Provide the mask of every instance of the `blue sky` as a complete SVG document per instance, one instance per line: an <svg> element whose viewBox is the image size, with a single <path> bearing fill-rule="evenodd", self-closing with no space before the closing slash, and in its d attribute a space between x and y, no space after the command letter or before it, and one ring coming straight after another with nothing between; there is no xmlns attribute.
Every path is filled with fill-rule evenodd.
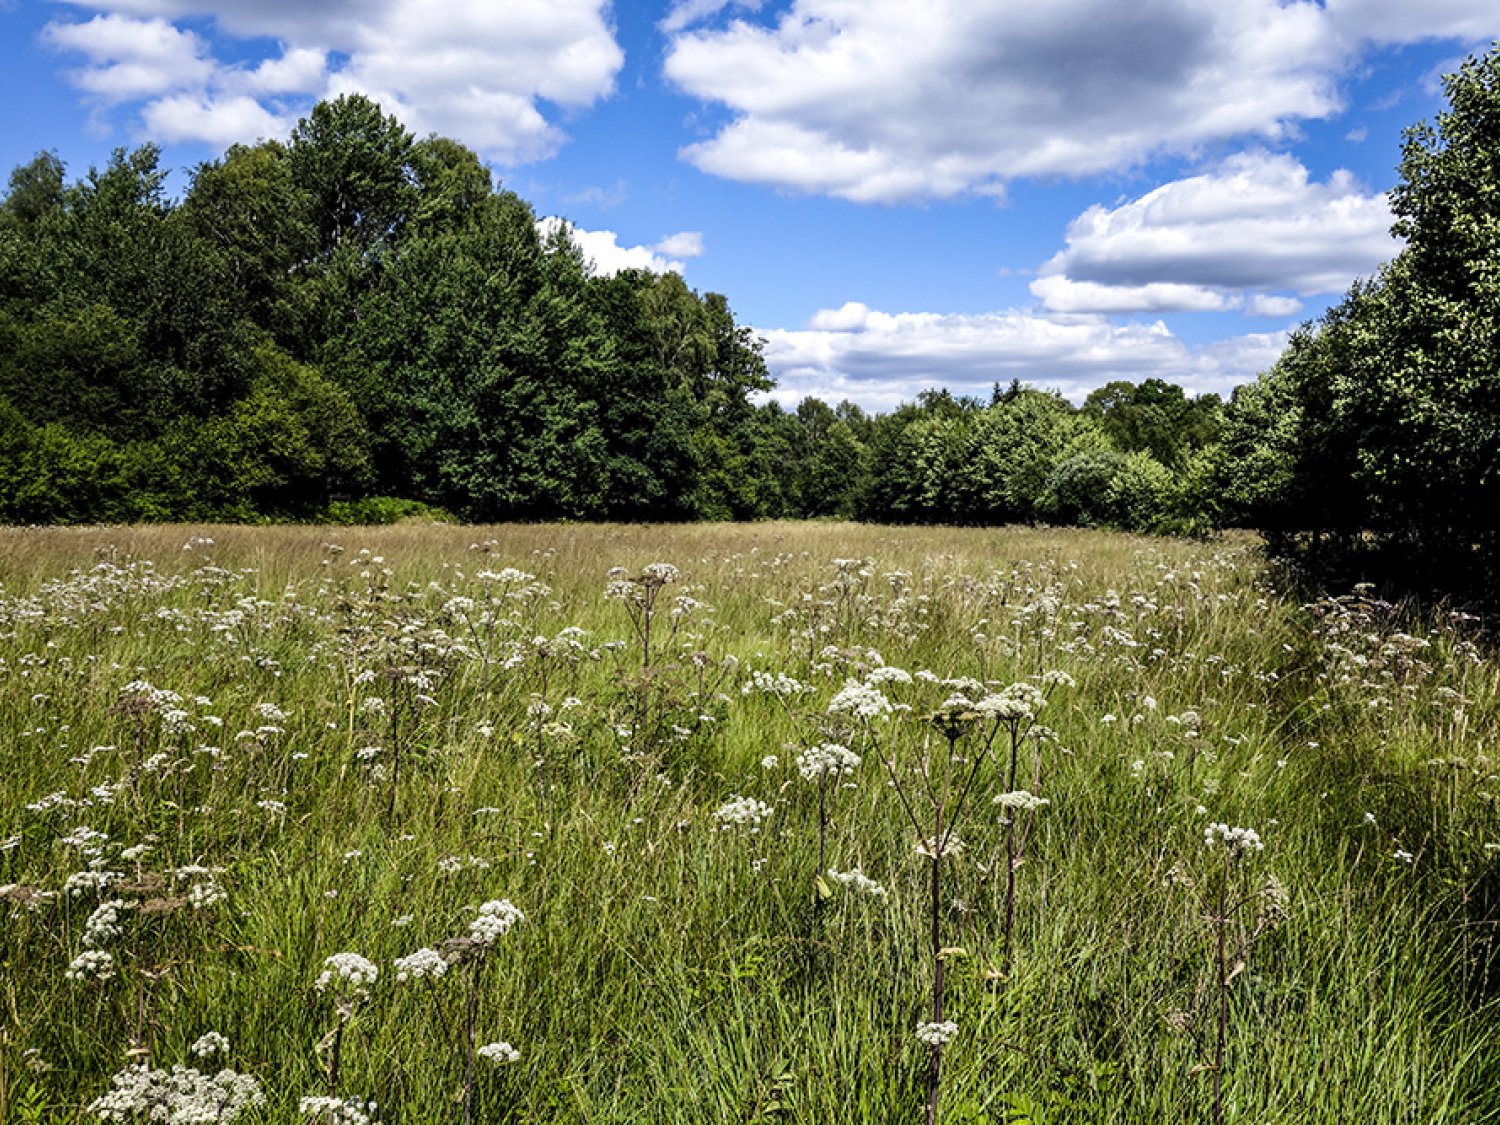
<svg viewBox="0 0 1500 1125"><path fill-rule="evenodd" d="M636 264L679 269L694 289L726 293L738 319L762 333L782 402L813 394L884 411L932 386L978 395L1014 377L1079 399L1109 379L1163 377L1192 391L1226 393L1272 363L1288 333L1396 252L1385 194L1395 184L1402 129L1442 109L1440 76L1500 36L1500 7L1491 0L924 0L51 0L0 0L0 81L5 82L0 161L8 170L51 148L78 178L118 147L157 141L181 191L193 167L235 142L285 135L318 98L358 89L422 135L435 131L469 145L543 217L564 218L600 272Z"/></svg>

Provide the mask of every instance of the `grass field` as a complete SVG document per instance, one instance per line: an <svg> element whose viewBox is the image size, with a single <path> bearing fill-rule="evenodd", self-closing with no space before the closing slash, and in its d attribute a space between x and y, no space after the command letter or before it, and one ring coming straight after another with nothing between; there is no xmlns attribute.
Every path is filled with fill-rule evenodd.
<svg viewBox="0 0 1500 1125"><path fill-rule="evenodd" d="M0 529L0 1121L483 1122L1500 1122L1495 925L1500 916L1500 820L1496 814L1497 666L1459 615L1418 622L1356 591L1304 607L1274 591L1249 540L1199 544L1082 532L763 524L756 526Z"/></svg>

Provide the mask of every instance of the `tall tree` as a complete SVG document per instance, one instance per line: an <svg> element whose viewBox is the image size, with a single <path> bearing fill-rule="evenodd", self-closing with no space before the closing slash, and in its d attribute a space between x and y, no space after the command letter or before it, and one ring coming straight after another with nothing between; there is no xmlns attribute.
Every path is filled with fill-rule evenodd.
<svg viewBox="0 0 1500 1125"><path fill-rule="evenodd" d="M321 101L292 130L289 157L293 180L313 198L313 218L322 254L330 260L344 252L363 257L395 242L417 202L414 138L394 116L384 114L378 104L359 94L346 94L333 101Z"/></svg>

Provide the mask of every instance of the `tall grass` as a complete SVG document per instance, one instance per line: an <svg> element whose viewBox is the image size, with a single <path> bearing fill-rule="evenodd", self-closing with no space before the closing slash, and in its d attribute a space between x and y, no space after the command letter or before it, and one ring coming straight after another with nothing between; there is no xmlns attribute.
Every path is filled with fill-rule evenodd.
<svg viewBox="0 0 1500 1125"><path fill-rule="evenodd" d="M351 1100L375 1120L393 1122L917 1122L926 1116L932 1056L915 1031L932 1016L934 921L943 945L943 1013L959 1030L943 1048L936 1117L947 1122L1479 1122L1500 1120L1494 929L1500 917L1500 837L1493 761L1498 666L1455 617L1418 624L1358 593L1304 608L1270 589L1250 542L1199 545L1071 531L973 531L774 524L727 527L171 528L0 530L0 1121L87 1121L127 1066L246 1074L264 1095L239 1121L307 1121L313 1096ZM980 770L932 914L932 870L885 766L948 746L927 715L1052 670L1075 681L1051 693L1021 754L1017 785L1040 797L1008 879L1004 760ZM828 709L838 691L882 667L933 675L877 688L909 709L863 727ZM1223 860L1203 839L1210 823L1253 828L1265 844L1232 870L1247 899L1233 920L1216 913ZM831 741L864 755L834 790L799 775L797 755ZM627 584L658 562L677 568L655 602L652 650L644 650ZM525 917L483 949L463 944L482 904L507 900ZM379 967L373 985L316 987L330 957L347 951ZM398 981L394 961L426 946L455 962L446 976ZM196 1058L191 1049L210 1030L228 1038L229 1054ZM520 1060L491 1062L472 1048L504 1040ZM110 976L77 967L87 951L108 954ZM97 932L104 902L120 902L113 932Z"/></svg>

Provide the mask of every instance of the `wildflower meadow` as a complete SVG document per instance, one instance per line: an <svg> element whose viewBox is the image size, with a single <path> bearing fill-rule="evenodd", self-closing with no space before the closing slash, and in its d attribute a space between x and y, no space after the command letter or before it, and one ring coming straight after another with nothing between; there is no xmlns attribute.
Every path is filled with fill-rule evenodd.
<svg viewBox="0 0 1500 1125"><path fill-rule="evenodd" d="M1195 543L1075 530L768 525L55 528L0 531L0 1122L463 1123L487 1122L1422 1123L1499 1122L1500 840L1494 741L1500 685L1479 621L1443 608L1390 605L1364 587L1310 600L1286 594L1250 538Z"/></svg>

